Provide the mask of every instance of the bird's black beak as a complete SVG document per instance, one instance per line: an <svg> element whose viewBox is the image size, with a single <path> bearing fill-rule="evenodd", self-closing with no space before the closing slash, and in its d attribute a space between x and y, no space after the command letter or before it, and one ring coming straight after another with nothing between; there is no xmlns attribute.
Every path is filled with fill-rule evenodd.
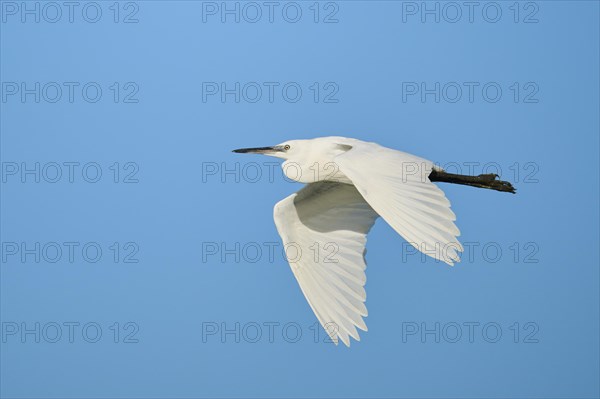
<svg viewBox="0 0 600 399"><path fill-rule="evenodd" d="M276 152L281 151L281 149L277 146L271 146L269 147L244 148L238 149L233 150L234 153L253 153L260 154Z"/></svg>

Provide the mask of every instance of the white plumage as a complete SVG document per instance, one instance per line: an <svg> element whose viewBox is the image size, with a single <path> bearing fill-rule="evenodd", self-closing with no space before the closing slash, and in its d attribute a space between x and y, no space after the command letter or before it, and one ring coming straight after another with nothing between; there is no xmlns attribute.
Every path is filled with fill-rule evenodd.
<svg viewBox="0 0 600 399"><path fill-rule="evenodd" d="M367 330L363 317L367 316L365 284L366 280L364 255L367 234L380 215L396 232L419 250L450 265L460 261L459 254L463 249L456 238L460 233L454 222L456 218L445 195L428 177L434 167L432 162L416 156L359 140L341 137L324 137L310 140L293 140L271 147L234 150L238 152L260 153L285 159L283 166L285 175L299 182L308 183L305 187L276 204L274 210L274 220L288 254L289 263L303 293L320 323L335 343L340 340L349 347L350 337L360 340L357 329Z"/></svg>

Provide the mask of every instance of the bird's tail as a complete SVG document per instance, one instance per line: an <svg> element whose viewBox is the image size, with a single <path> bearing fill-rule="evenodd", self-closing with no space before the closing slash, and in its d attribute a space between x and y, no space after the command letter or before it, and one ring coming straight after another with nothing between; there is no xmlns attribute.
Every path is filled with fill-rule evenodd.
<svg viewBox="0 0 600 399"><path fill-rule="evenodd" d="M504 192L516 193L516 190L510 182L495 179L499 176L495 174L481 174L477 176L472 176L448 173L447 172L433 169L429 176L430 181L435 182L444 182L471 186L489 189Z"/></svg>

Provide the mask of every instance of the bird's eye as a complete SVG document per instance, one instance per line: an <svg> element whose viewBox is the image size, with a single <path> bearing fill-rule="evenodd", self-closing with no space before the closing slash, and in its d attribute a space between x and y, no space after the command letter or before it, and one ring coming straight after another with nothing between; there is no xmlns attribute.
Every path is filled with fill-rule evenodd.
<svg viewBox="0 0 600 399"><path fill-rule="evenodd" d="M290 145L285 145L284 147L284 151L285 149L286 151L290 149Z"/></svg>

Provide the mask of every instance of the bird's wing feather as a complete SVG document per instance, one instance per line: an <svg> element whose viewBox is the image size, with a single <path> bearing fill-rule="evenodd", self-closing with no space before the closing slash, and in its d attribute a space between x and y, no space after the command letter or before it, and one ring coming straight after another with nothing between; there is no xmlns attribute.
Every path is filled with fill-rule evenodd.
<svg viewBox="0 0 600 399"><path fill-rule="evenodd" d="M450 203L441 190L427 178L434 167L432 162L416 156L384 147L376 143L353 142L353 148L337 156L334 160L343 174L353 182L357 189L376 212L398 233L421 252L452 265L460 260L458 253L464 249L456 238L460 233L454 222L457 218L450 208Z"/></svg>
<svg viewBox="0 0 600 399"><path fill-rule="evenodd" d="M320 323L333 341L337 344L339 337L347 346L351 345L349 338L360 339L356 326L366 332L367 328L362 317L367 315L367 310L365 305L366 293L364 288L366 263L364 259L366 236L378 216L352 185L332 182L319 182L310 184L276 204L274 210L274 220L285 247L289 263L303 293Z"/></svg>

